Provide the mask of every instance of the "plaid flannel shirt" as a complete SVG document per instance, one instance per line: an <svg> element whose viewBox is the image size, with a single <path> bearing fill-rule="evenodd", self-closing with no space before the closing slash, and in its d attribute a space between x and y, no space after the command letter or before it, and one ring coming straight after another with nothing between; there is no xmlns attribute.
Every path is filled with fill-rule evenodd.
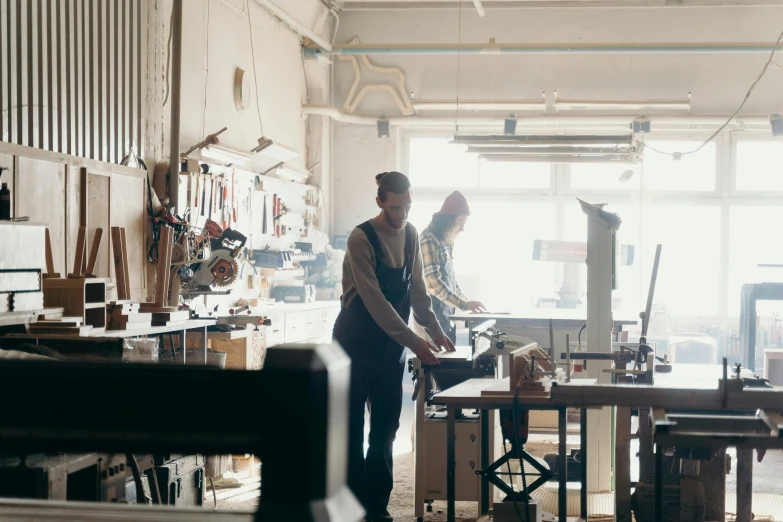
<svg viewBox="0 0 783 522"><path fill-rule="evenodd" d="M423 262L423 273L429 294L433 297L446 304L462 310L466 309L468 299L457 283L456 292L452 292L445 283L440 269L452 255L452 246L437 238L428 226L420 235L420 246Z"/></svg>

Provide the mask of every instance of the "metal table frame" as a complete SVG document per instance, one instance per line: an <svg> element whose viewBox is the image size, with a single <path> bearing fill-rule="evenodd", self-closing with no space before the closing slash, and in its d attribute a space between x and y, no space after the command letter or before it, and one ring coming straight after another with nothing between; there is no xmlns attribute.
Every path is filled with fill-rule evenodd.
<svg viewBox="0 0 783 522"><path fill-rule="evenodd" d="M430 402L434 404L446 405L447 411L447 427L446 431L447 445L447 522L455 522L455 496L456 492L455 465L456 411L464 409L481 409L481 429L480 464L482 471L490 467L488 432L489 432L488 415L489 410L513 409L507 400L493 404L489 408L485 401L476 402L474 398L467 398L463 401L457 401L445 403L438 400L438 394ZM567 522L567 457L566 453L567 431L566 407L546 404L529 404L521 397L517 407L532 410L558 410L558 518L559 522ZM580 481L581 485L581 518L586 522L588 517L587 512L587 409L581 409L580 437L582 465ZM489 481L485 474L481 476L480 514L486 514L489 509Z"/></svg>
<svg viewBox="0 0 783 522"><path fill-rule="evenodd" d="M737 448L737 522L751 522L753 518L752 511L752 487L753 449L783 449L783 417L775 411L762 410L759 416L745 415L694 415L668 414L662 409L654 409L650 412L655 444L655 522L663 522L663 455L665 447L703 447L722 448L733 447ZM698 430L682 428L677 425L677 418L689 417L700 421ZM752 429L746 429L740 425L752 423L762 426L767 432ZM730 430L726 428L733 424Z"/></svg>

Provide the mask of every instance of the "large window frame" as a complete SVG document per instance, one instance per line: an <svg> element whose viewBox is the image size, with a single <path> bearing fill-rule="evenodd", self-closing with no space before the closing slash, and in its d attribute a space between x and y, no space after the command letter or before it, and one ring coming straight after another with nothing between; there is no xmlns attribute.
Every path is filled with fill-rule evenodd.
<svg viewBox="0 0 783 522"><path fill-rule="evenodd" d="M774 141L770 135L756 132L728 130L715 137L715 189L711 191L666 191L650 190L645 183L644 167L637 167L636 175L642 176L642 190L578 190L571 187L570 164L552 164L550 174L550 183L548 189L506 189L502 190L478 188L459 189L472 200L550 202L555 204L556 228L556 239L562 239L564 234L565 209L574 203L576 197L607 204L653 206L664 205L706 206L719 208L720 230L718 296L719 294L718 319L734 318L736 314L729 310L730 212L732 207L760 205L783 205L783 192L754 192L737 190L736 146L738 141L747 140ZM406 173L408 166L410 140L419 137L450 137L454 132L440 130L401 131L397 137L397 163L400 170ZM687 141L697 145L705 139L704 133L658 132L641 137L645 140ZM646 296L651 260L639 259L641 265L640 296ZM418 188L414 188L414 194L425 194L429 197L445 197L454 188Z"/></svg>

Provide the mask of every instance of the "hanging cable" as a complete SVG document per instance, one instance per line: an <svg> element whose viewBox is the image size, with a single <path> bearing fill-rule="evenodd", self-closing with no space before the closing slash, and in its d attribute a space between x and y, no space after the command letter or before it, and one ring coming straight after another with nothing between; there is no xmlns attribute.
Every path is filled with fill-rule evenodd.
<svg viewBox="0 0 783 522"><path fill-rule="evenodd" d="M171 55L171 51L173 20L173 9L172 11L169 23L169 30L167 48L167 57L165 79L166 77L166 89L164 99L161 106L165 106L169 98L170 90L170 75Z"/></svg>
<svg viewBox="0 0 783 522"><path fill-rule="evenodd" d="M460 78L461 52L461 30L463 7L463 0L460 0L458 15L458 45L457 60L456 83L456 95L455 118L455 135L459 133L459 123L458 119L459 115L459 106L460 94L459 96Z"/></svg>
<svg viewBox="0 0 783 522"><path fill-rule="evenodd" d="M257 112L261 136L264 136L258 93L258 85L257 72L252 29L252 21L250 13L250 0L247 1L247 11L249 31L251 50L251 54L253 65L254 83Z"/></svg>
<svg viewBox="0 0 783 522"><path fill-rule="evenodd" d="M211 0L206 0L206 32L205 55L206 65L205 69L204 90L204 103L202 115L201 130L201 136L204 136L205 128L205 120L207 103L208 93L209 63L209 39L210 17L210 4Z"/></svg>
<svg viewBox="0 0 783 522"><path fill-rule="evenodd" d="M757 78L750 87L737 110L728 118L726 122L722 125L708 138L696 148L690 151L680 153L678 152L672 153L659 150L643 142L643 146L652 150L657 153L674 157L679 157L696 153L716 138L731 122L741 111L744 107L758 84L765 75L773 61L773 59L783 36L782 30L773 47L768 59Z"/></svg>

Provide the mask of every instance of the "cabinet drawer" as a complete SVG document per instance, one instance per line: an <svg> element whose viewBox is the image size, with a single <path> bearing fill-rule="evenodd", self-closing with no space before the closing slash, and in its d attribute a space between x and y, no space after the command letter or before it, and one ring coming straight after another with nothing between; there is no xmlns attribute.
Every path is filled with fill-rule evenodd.
<svg viewBox="0 0 783 522"><path fill-rule="evenodd" d="M286 342L285 337L285 314L275 314L273 315L267 315L271 322L270 326L266 327L266 346L268 347L283 344Z"/></svg>
<svg viewBox="0 0 783 522"><path fill-rule="evenodd" d="M324 327L322 315L320 310L313 311L288 313L285 320L285 343L297 343L311 340L323 336Z"/></svg>

